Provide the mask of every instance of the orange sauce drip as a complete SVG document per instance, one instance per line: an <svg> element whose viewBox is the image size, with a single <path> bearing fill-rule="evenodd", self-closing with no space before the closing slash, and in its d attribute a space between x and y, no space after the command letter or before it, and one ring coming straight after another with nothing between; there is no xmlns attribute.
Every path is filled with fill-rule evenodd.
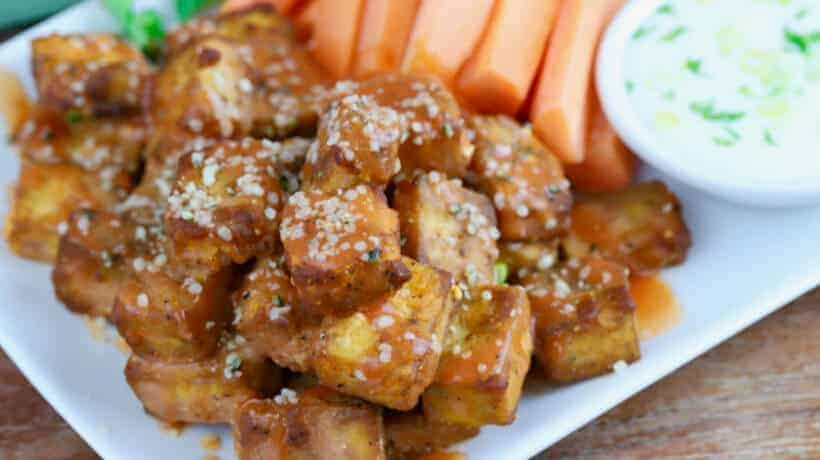
<svg viewBox="0 0 820 460"><path fill-rule="evenodd" d="M31 103L22 84L16 74L10 71L0 68L0 114L7 124L9 134L16 135L19 130L25 121L29 118L31 110Z"/></svg>
<svg viewBox="0 0 820 460"><path fill-rule="evenodd" d="M650 276L635 276L630 279L630 290L636 306L636 320L639 337L643 340L658 336L679 323L682 317L682 311L670 286L657 275Z"/></svg>

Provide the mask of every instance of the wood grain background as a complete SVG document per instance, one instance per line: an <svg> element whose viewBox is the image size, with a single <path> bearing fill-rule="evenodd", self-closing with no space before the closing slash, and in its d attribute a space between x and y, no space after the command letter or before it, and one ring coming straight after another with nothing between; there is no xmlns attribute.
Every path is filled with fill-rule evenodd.
<svg viewBox="0 0 820 460"><path fill-rule="evenodd" d="M537 460L570 459L599 460L608 459L820 459L820 292L818 288L617 407L594 422L542 453ZM7 357L0 352L0 460L90 460L98 458L27 382Z"/></svg>

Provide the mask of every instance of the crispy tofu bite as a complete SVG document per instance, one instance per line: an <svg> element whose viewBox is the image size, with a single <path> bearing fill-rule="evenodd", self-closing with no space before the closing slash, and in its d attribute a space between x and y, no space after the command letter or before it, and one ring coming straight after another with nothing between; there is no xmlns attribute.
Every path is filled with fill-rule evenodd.
<svg viewBox="0 0 820 460"><path fill-rule="evenodd" d="M246 401L273 394L281 387L282 371L267 359L235 344L235 340L226 342L223 348L213 357L194 362L182 363L170 363L142 358L136 355L131 356L125 368L126 380L149 414L168 422L208 423L231 423L237 408Z"/></svg>
<svg viewBox="0 0 820 460"><path fill-rule="evenodd" d="M297 192L289 198L283 212L280 234L292 279L305 310L310 313L345 313L397 290L411 275L401 258L399 239L399 226L397 213L388 207L385 197L381 192L364 185L353 188L328 192L314 190Z"/></svg>
<svg viewBox="0 0 820 460"><path fill-rule="evenodd" d="M409 173L418 169L430 171L439 171L451 177L463 177L473 156L473 147L468 138L468 130L460 108L452 94L447 90L437 78L428 76L388 75L367 80L359 83L349 82L340 82L327 93L326 99L342 98L354 93L364 98L372 97L374 102L381 106L391 108L399 114L404 124L399 152L402 170Z"/></svg>
<svg viewBox="0 0 820 460"><path fill-rule="evenodd" d="M499 253L498 263L504 265L505 272L509 274L510 281L519 281L531 273L549 271L558 261L559 256L558 247L558 240L552 240L547 242L540 241L528 242L503 242L499 244Z"/></svg>
<svg viewBox="0 0 820 460"><path fill-rule="evenodd" d="M464 188L459 179L448 179L436 171L425 174L419 174L408 180L400 181L396 187L393 203L399 215L403 240L403 252L421 262L450 272L456 281L471 285L492 283L494 262L498 256L497 240L499 236L494 210L490 201L484 195Z"/></svg>
<svg viewBox="0 0 820 460"><path fill-rule="evenodd" d="M427 418L439 422L477 427L488 424L512 424L526 374L529 369L533 348L529 303L525 290L518 286L491 286L487 285L466 291L460 305L454 308L444 343L444 348L435 381L422 396L424 412Z"/></svg>
<svg viewBox="0 0 820 460"><path fill-rule="evenodd" d="M233 423L235 449L239 460L298 459L357 460L364 459L385 460L382 417L380 408L357 399L345 396L327 388L314 386L301 391L285 388L272 399L246 401L237 411Z"/></svg>
<svg viewBox="0 0 820 460"><path fill-rule="evenodd" d="M41 104L66 116L79 117L107 116L141 111L147 105L150 94L150 82L152 71L142 53L114 34L54 35L32 39L32 66Z"/></svg>
<svg viewBox="0 0 820 460"><path fill-rule="evenodd" d="M258 258L252 270L245 276L241 286L233 295L233 303L235 307L235 319L237 332L248 340L248 345L258 352L267 355L276 364L298 372L307 372L309 368L313 344L318 332L318 321L306 315L301 314L297 295L287 272L283 256L276 255Z"/></svg>
<svg viewBox="0 0 820 460"><path fill-rule="evenodd" d="M479 428L470 426L446 424L430 420L418 411L405 412L389 411L384 415L384 420L388 457L397 460L411 460L449 447L454 444L478 435Z"/></svg>
<svg viewBox="0 0 820 460"><path fill-rule="evenodd" d="M81 209L74 212L64 227L65 231L60 241L52 279L56 295L70 310L94 316L106 316L110 314L119 289L137 269L157 269L166 263L157 234L157 229L134 224L128 219L111 212Z"/></svg>
<svg viewBox="0 0 820 460"><path fill-rule="evenodd" d="M25 258L48 262L53 261L56 256L60 233L67 229L67 222L72 211L80 208L105 210L114 208L124 194L119 192L130 188L130 183L114 183L111 188L103 187L97 174L87 172L78 167L67 164L37 164L23 160L19 178L14 190L13 203L5 224L4 233L12 251Z"/></svg>
<svg viewBox="0 0 820 460"><path fill-rule="evenodd" d="M191 362L211 357L217 352L222 332L231 321L231 312L229 296L234 273L230 267L211 272L190 272L184 277L171 275L172 267L165 267L161 270L142 270L122 285L115 302L111 317L119 332L137 356L145 359L169 362Z"/></svg>
<svg viewBox="0 0 820 460"><path fill-rule="evenodd" d="M324 317L314 360L314 372L322 384L338 390L393 409L408 410L415 406L421 393L433 380L440 356L442 336L451 310L450 276L444 272L405 258L404 262L410 270L411 278L394 294L360 307L358 312L342 318Z"/></svg>
<svg viewBox="0 0 820 460"><path fill-rule="evenodd" d="M123 198L134 182L139 169L148 131L142 119L136 117L124 118L110 118L87 121L74 120L69 117L59 117L50 112L40 110L23 127L19 135L16 146L19 150L22 157L36 163L49 164L65 163L73 165L91 173L97 173L101 188L111 189L118 185Z"/></svg>
<svg viewBox="0 0 820 460"><path fill-rule="evenodd" d="M563 243L564 248L570 256L578 258L596 252L608 259L621 263L637 274L648 274L665 267L682 263L691 244L691 237L682 215L681 206L676 196L661 182L653 181L632 186L620 192L601 194L583 194L578 196L577 202L572 211L572 230Z"/></svg>
<svg viewBox="0 0 820 460"><path fill-rule="evenodd" d="M218 36L205 36L194 40L176 54L172 55L157 76L154 95L153 114L159 128L165 130L183 129L193 135L218 138L240 137L249 133L251 128L251 117L247 108L252 102L253 85L249 79L251 72L236 43Z"/></svg>
<svg viewBox="0 0 820 460"><path fill-rule="evenodd" d="M521 284L527 289L536 323L535 354L549 378L563 382L579 380L610 372L619 361L629 363L640 359L639 342L635 327L634 306L629 290L629 282L625 267L594 256L581 259L571 259L548 273L534 273L524 279Z"/></svg>
<svg viewBox="0 0 820 460"><path fill-rule="evenodd" d="M360 183L370 183L384 187L401 168L398 153L399 146L404 134L404 121L396 110L378 104L373 96L363 96L352 94L332 102L328 110L322 114L317 136L317 142L302 172L305 188L319 188L328 191L354 186Z"/></svg>
<svg viewBox="0 0 820 460"><path fill-rule="evenodd" d="M513 119L503 116L474 116L471 121L475 134L476 152L471 166L476 186L484 193L491 197L495 206L502 239L514 241L545 240L565 232L568 227L572 196L560 162L533 134L529 127L522 127Z"/></svg>
<svg viewBox="0 0 820 460"><path fill-rule="evenodd" d="M282 189L276 158L278 146L266 140L260 141L247 138L241 141L221 141L202 151L195 151L185 155L179 161L174 187L170 194L164 220L167 232L172 243L172 253L175 259L199 266L220 267L232 262L243 263L258 254L272 250L277 243L280 214L287 195Z"/></svg>

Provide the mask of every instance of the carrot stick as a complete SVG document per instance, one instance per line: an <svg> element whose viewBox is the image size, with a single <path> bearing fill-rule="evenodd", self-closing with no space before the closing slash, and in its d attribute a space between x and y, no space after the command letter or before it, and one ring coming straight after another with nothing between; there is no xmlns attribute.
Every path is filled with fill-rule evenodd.
<svg viewBox="0 0 820 460"><path fill-rule="evenodd" d="M492 11L494 0L422 0L408 45L402 63L402 71L410 73L424 73L436 75L446 84L452 86L458 71L468 58L480 39Z"/></svg>
<svg viewBox="0 0 820 460"><path fill-rule="evenodd" d="M318 62L335 78L342 78L348 75L352 67L352 61L357 41L358 28L364 0L316 0L316 22L313 32L313 40L315 44L311 51Z"/></svg>
<svg viewBox="0 0 820 460"><path fill-rule="evenodd" d="M366 0L362 17L361 29L354 64L353 75L358 78L364 78L396 69L400 63L411 31L420 0Z"/></svg>
<svg viewBox="0 0 820 460"><path fill-rule="evenodd" d="M222 6L220 10L223 13L227 13L242 10L253 5L266 4L273 5L279 13L287 15L300 3L300 0L227 0Z"/></svg>
<svg viewBox="0 0 820 460"><path fill-rule="evenodd" d="M478 111L502 113L515 115L523 104L542 57L549 33L554 22L554 18L560 4L560 0L497 0L491 20L477 51L467 62L458 79L457 90Z"/></svg>
<svg viewBox="0 0 820 460"><path fill-rule="evenodd" d="M542 72L538 82L530 118L536 133L565 163L580 163L585 156L589 85L594 57L600 35L612 15L625 0L565 0L561 7L554 33L545 55Z"/></svg>

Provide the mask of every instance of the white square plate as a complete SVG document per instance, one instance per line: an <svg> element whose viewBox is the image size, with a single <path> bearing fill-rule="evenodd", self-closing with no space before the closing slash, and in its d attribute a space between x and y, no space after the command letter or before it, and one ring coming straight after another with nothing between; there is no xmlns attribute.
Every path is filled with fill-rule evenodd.
<svg viewBox="0 0 820 460"><path fill-rule="evenodd" d="M682 322L662 336L642 343L643 359L623 372L568 386L529 388L521 402L515 424L505 427L486 427L479 436L460 447L472 459L522 459L533 455L725 339L820 283L820 208L786 211L751 210L723 203L676 183L669 183L682 200L695 243L684 266L664 272L685 311ZM203 433L222 433L224 440L220 454L223 459L234 458L227 428L190 427L177 439L160 430L156 421L145 415L121 374L126 359L116 348L93 340L81 317L70 314L55 300L47 266L26 261L11 254L5 242L0 242L0 344L37 389L100 455L107 460L156 459L199 459L206 453L198 444ZM115 24L97 1L87 1L25 32L0 47L0 65L19 74L31 92L33 88L29 65L31 37L52 32L115 30ZM0 145L0 184L12 184L18 171L18 159L6 145ZM8 212L9 199L0 204L1 214Z"/></svg>

